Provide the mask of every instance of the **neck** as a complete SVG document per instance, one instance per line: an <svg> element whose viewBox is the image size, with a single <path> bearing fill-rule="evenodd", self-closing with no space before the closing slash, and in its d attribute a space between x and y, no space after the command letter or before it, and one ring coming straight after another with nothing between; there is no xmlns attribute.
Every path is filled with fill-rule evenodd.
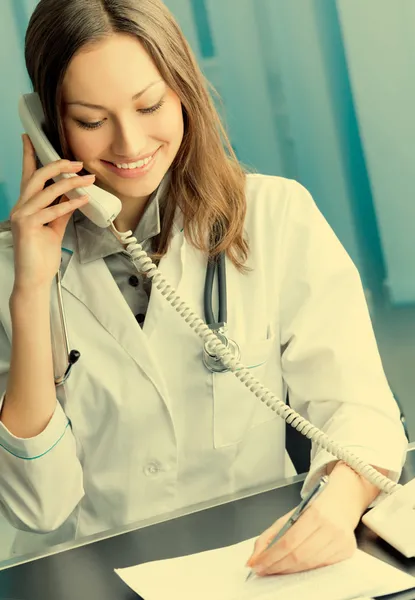
<svg viewBox="0 0 415 600"><path fill-rule="evenodd" d="M114 221L114 224L118 231L124 232L128 230L135 231L143 215L151 195L140 198L134 197L126 197L117 195L122 204L122 209L117 217ZM165 190L170 180L170 174L168 171L160 183ZM112 190L108 189L103 185L102 187L111 193L115 193Z"/></svg>
<svg viewBox="0 0 415 600"><path fill-rule="evenodd" d="M114 223L118 231L124 232L128 230L135 231L144 213L149 197L141 199L131 198L128 199L120 197L122 204L122 208Z"/></svg>

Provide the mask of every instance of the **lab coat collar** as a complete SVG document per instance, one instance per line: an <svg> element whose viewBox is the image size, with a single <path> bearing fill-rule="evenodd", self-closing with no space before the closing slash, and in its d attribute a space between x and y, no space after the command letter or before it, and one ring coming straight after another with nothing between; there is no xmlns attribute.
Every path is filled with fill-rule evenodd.
<svg viewBox="0 0 415 600"><path fill-rule="evenodd" d="M158 289L153 288L143 329L138 324L130 308L125 300L103 258L81 263L79 255L74 223L71 218L66 229L63 245L63 257L67 263L61 279L62 288L74 297L90 311L98 321L121 346L153 383L170 411L169 395L163 376L159 368L159 362L152 348L152 339L155 332L169 325L161 319L167 307L167 302ZM168 252L160 261L159 268L169 283L186 299L192 291L192 278L191 267L188 271L186 257L189 253L189 247L184 238L183 231L183 215L177 207L173 228L172 236ZM187 276L183 277L185 261ZM68 322L68 330L70 335L70 322ZM60 327L59 321L55 327ZM81 305L77 310L82 310Z"/></svg>

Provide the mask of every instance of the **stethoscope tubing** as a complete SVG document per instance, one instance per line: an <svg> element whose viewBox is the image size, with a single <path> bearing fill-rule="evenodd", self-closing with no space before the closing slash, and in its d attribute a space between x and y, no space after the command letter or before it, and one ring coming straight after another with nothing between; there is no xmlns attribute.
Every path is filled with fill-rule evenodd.
<svg viewBox="0 0 415 600"><path fill-rule="evenodd" d="M204 303L205 321L208 326L218 335L220 340L237 356L239 356L239 348L235 342L227 338L227 293L225 252L220 252L217 256L209 259L207 265L204 290ZM69 339L62 293L61 278L61 273L59 268L55 278L56 282L59 313L66 355L68 358L68 364L64 374L55 378L55 387L63 385L69 377L72 367L80 359L80 352L76 350L70 350ZM211 354L205 344L203 351L203 361L206 367L212 372L223 372L228 370L215 355ZM218 320L216 321L213 314L212 300L213 290L213 284L215 273L217 273L218 281L218 297L219 301Z"/></svg>
<svg viewBox="0 0 415 600"><path fill-rule="evenodd" d="M204 305L205 321L208 326L214 330L227 323L227 298L226 275L225 255L223 251L220 254L213 258L209 258L206 273L204 291ZM213 313L212 303L213 289L213 284L215 273L218 275L218 296L219 300L218 321L215 321Z"/></svg>
<svg viewBox="0 0 415 600"><path fill-rule="evenodd" d="M58 302L59 313L61 325L61 329L63 333L64 342L66 354L68 361L67 367L64 374L55 378L55 387L59 387L65 383L69 376L73 365L80 359L80 352L76 350L70 350L69 340L62 293L61 276L60 268L55 276L56 283Z"/></svg>

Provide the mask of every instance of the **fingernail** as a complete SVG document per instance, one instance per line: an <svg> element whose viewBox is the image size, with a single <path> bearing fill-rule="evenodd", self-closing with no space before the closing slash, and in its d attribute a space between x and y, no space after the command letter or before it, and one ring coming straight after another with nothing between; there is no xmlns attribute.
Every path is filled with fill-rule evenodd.
<svg viewBox="0 0 415 600"><path fill-rule="evenodd" d="M90 180L95 179L95 175L93 174L90 174L82 176L83 179L86 180Z"/></svg>
<svg viewBox="0 0 415 600"><path fill-rule="evenodd" d="M81 161L72 161L71 165L72 163L75 166L82 166L83 164L83 162Z"/></svg>

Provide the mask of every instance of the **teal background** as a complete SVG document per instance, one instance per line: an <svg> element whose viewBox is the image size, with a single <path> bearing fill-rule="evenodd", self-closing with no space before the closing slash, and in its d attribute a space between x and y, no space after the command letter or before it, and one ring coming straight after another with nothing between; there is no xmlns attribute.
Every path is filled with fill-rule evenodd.
<svg viewBox="0 0 415 600"><path fill-rule="evenodd" d="M360 271L386 375L406 417L410 438L415 440L415 404L413 400L415 385L415 219L413 150L415 135L415 1L405 0L165 0L179 22L205 74L221 94L222 102L218 108L228 128L232 144L241 161L260 172L294 178L306 186ZM0 0L0 72L2 109L0 113L0 220L7 217L19 194L22 150L17 105L20 94L31 90L23 59L24 35L28 20L37 0ZM0 518L0 559L8 555L13 532Z"/></svg>
<svg viewBox="0 0 415 600"><path fill-rule="evenodd" d="M242 161L260 172L294 178L307 187L359 269L366 288L377 295L385 289L394 306L415 303L415 280L412 276L412 258L415 254L415 206L410 197L412 178L411 145L414 127L412 115L414 78L410 76L414 50L412 39L415 6L406 0L337 0L202 0L165 0L177 18L194 51L205 74L221 94L223 105L218 107L227 125L234 148ZM0 219L6 218L19 193L21 162L21 129L17 114L17 103L20 93L30 90L23 59L24 31L37 0L2 0L0 27L0 64L4 88L0 126L3 142L0 149Z"/></svg>
<svg viewBox="0 0 415 600"><path fill-rule="evenodd" d="M415 57L415 3L410 0L179 0L164 0L181 25L203 71L221 95L218 109L228 129L232 144L240 160L257 171L296 179L309 189L319 207L359 269L378 338L388 322L392 336L399 328L391 322L404 313L415 316L415 278L413 274L415 251L415 204L412 198L413 179L412 150L415 128L412 108L415 104L415 82L413 65ZM25 29L38 0L2 0L0 7L0 61L3 109L0 113L0 219L6 218L19 195L22 153L17 105L20 94L31 89L25 69L23 53ZM404 347L415 351L415 333ZM413 319L401 326L410 335ZM400 372L407 359L405 354L397 366Z"/></svg>

